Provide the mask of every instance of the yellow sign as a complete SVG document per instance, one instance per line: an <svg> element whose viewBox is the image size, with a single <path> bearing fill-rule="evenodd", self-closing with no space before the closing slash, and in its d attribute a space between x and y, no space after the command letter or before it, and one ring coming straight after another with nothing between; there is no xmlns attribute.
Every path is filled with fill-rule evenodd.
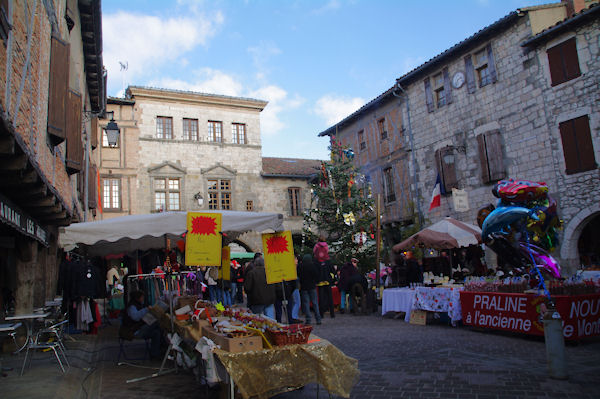
<svg viewBox="0 0 600 399"><path fill-rule="evenodd" d="M288 281L297 279L296 267L294 260L294 255L292 238L290 230L281 232L262 234L263 250L267 282L268 284L277 283L284 281Z"/></svg>
<svg viewBox="0 0 600 399"><path fill-rule="evenodd" d="M225 280L230 280L230 247L226 246L222 248L221 262L221 266L222 266L219 270L219 278L221 278Z"/></svg>
<svg viewBox="0 0 600 399"><path fill-rule="evenodd" d="M221 261L222 235L221 236L222 216L220 213L210 213L188 212L187 217L187 227L185 257L185 265L192 266L221 266Z"/></svg>

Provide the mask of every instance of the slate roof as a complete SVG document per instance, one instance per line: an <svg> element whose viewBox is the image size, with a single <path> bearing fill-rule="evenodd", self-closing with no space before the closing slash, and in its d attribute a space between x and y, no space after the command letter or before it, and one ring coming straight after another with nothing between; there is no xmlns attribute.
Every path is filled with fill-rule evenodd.
<svg viewBox="0 0 600 399"><path fill-rule="evenodd" d="M286 158L262 157L262 163L263 167L262 176L269 177L307 178L318 173L322 161L310 159Z"/></svg>

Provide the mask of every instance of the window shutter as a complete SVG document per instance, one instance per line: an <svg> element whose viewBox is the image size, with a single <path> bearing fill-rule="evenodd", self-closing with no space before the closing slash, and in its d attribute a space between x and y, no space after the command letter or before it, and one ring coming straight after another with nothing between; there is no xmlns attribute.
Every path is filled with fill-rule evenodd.
<svg viewBox="0 0 600 399"><path fill-rule="evenodd" d="M588 115L584 115L573 120L574 135L577 144L579 164L579 172L595 169L597 167L594 154L594 150L590 132Z"/></svg>
<svg viewBox="0 0 600 399"><path fill-rule="evenodd" d="M446 104L449 104L453 102L452 91L452 87L450 83L450 80L448 67L445 67L443 70L444 85L444 89L446 100Z"/></svg>
<svg viewBox="0 0 600 399"><path fill-rule="evenodd" d="M47 129L50 141L53 146L58 145L66 139L66 122L69 62L69 44L63 42L56 37L52 37L51 42L51 50L49 80L48 115L48 120Z"/></svg>
<svg viewBox="0 0 600 399"><path fill-rule="evenodd" d="M551 86L555 86L566 81L563 70L562 63L562 57L561 55L560 46L556 46L547 50L548 59L551 78Z"/></svg>
<svg viewBox="0 0 600 399"><path fill-rule="evenodd" d="M90 144L92 149L93 149L97 148L98 142L98 119L97 117L93 117L91 121L91 125Z"/></svg>
<svg viewBox="0 0 600 399"><path fill-rule="evenodd" d="M559 124L559 128L561 135L561 139L563 147L563 151L566 167L566 174L572 174L578 172L578 164L577 145L575 139L574 129L572 120L568 120Z"/></svg>
<svg viewBox="0 0 600 399"><path fill-rule="evenodd" d="M492 83L496 83L497 81L497 74L496 70L494 57L493 55L491 43L490 42L487 46L488 67Z"/></svg>
<svg viewBox="0 0 600 399"><path fill-rule="evenodd" d="M464 58L465 64L465 69L467 88L468 93L474 93L476 89L476 83L475 78L474 67L472 61L471 55L469 55Z"/></svg>
<svg viewBox="0 0 600 399"><path fill-rule="evenodd" d="M81 128L82 100L81 95L69 89L67 103L66 134L67 144L66 161L67 173L70 174L76 173L82 169L83 150Z"/></svg>
<svg viewBox="0 0 600 399"><path fill-rule="evenodd" d="M91 165L88 169L88 207L91 209L97 209L97 197L98 199L97 191L98 187L97 186L97 169L95 165Z"/></svg>
<svg viewBox="0 0 600 399"><path fill-rule="evenodd" d="M497 181L503 179L505 175L503 155L502 137L499 130L485 132L485 142L487 157L489 172L489 181Z"/></svg>
<svg viewBox="0 0 600 399"><path fill-rule="evenodd" d="M444 160L444 155L448 154L452 154L454 150L451 148L444 148L441 152L441 160L443 167L443 179L446 193L451 193L451 188L458 188L458 185L456 171L456 156L453 163L446 163Z"/></svg>
<svg viewBox="0 0 600 399"><path fill-rule="evenodd" d="M484 133L477 136L477 140L479 156L480 166L482 181L484 184L490 182L490 172L488 166L488 161L486 148L485 137Z"/></svg>
<svg viewBox="0 0 600 399"><path fill-rule="evenodd" d="M430 79L428 78L424 80L424 84L426 100L427 108L430 113L434 111L434 105L432 92L431 88Z"/></svg>
<svg viewBox="0 0 600 399"><path fill-rule="evenodd" d="M562 56L564 61L565 71L565 81L573 79L581 75L579 64L575 38L572 38L558 46L562 48Z"/></svg>

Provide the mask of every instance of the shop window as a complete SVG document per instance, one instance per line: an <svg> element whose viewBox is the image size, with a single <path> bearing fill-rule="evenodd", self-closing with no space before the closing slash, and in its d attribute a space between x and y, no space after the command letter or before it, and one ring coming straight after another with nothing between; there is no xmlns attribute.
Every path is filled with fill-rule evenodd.
<svg viewBox="0 0 600 399"><path fill-rule="evenodd" d="M452 188L458 188L458 184L456 172L456 161L453 147L446 147L436 150L435 155L436 169L442 179L443 191L447 193L451 193Z"/></svg>
<svg viewBox="0 0 600 399"><path fill-rule="evenodd" d="M168 177L164 178L154 178L154 210L159 212L166 211L176 211L181 210L181 180L178 178L173 178Z"/></svg>
<svg viewBox="0 0 600 399"><path fill-rule="evenodd" d="M184 140L198 141L199 140L198 129L198 120L196 119L183 118L183 134Z"/></svg>
<svg viewBox="0 0 600 399"><path fill-rule="evenodd" d="M236 144L245 144L247 143L246 134L246 126L245 124L237 123L232 123L232 142Z"/></svg>
<svg viewBox="0 0 600 399"><path fill-rule="evenodd" d="M114 210L120 210L121 206L120 195L120 179L110 178L104 178L102 184L102 209L107 211Z"/></svg>
<svg viewBox="0 0 600 399"><path fill-rule="evenodd" d="M218 121L208 121L208 133L209 141L217 143L221 143L222 141L222 122Z"/></svg>
<svg viewBox="0 0 600 399"><path fill-rule="evenodd" d="M576 41L574 37L568 40L548 49L547 52L552 84L550 85L555 86L580 76L581 75L576 46Z"/></svg>
<svg viewBox="0 0 600 399"><path fill-rule="evenodd" d="M223 179L212 179L207 182L208 189L209 209L214 209L215 210L219 209L224 210L231 210L232 201L231 188L231 180Z"/></svg>
<svg viewBox="0 0 600 399"><path fill-rule="evenodd" d="M595 158L593 143L591 138L588 115L586 115L563 122L559 124L567 175L574 174L595 169L597 166Z"/></svg>
<svg viewBox="0 0 600 399"><path fill-rule="evenodd" d="M173 139L173 134L172 117L165 117L157 116L156 121L156 137L160 139Z"/></svg>
<svg viewBox="0 0 600 399"><path fill-rule="evenodd" d="M477 138L482 183L486 183L495 182L506 177L504 166L503 157L502 137L498 130L494 130L478 135Z"/></svg>
<svg viewBox="0 0 600 399"><path fill-rule="evenodd" d="M358 132L359 149L362 151L366 149L366 144L364 136L364 130L362 130Z"/></svg>
<svg viewBox="0 0 600 399"><path fill-rule="evenodd" d="M290 216L300 216L301 208L300 188L296 187L289 187L288 190L288 196L290 207Z"/></svg>
<svg viewBox="0 0 600 399"><path fill-rule="evenodd" d="M385 200L386 203L390 203L396 201L394 182L393 175L393 169L390 167L383 169L383 181Z"/></svg>

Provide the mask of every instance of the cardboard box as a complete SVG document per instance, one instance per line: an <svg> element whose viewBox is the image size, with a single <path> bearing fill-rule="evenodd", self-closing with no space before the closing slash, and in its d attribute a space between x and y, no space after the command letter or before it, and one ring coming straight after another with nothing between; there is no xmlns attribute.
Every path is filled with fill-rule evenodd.
<svg viewBox="0 0 600 399"><path fill-rule="evenodd" d="M219 333L213 328L209 326L204 326L202 329L202 335L207 337L212 340L215 344L220 346L223 350L235 353L257 350L262 350L263 348L262 338L259 336L252 336L231 338Z"/></svg>
<svg viewBox="0 0 600 399"><path fill-rule="evenodd" d="M426 311L416 309L411 311L410 319L409 323L411 324L422 325L426 325L427 313Z"/></svg>

